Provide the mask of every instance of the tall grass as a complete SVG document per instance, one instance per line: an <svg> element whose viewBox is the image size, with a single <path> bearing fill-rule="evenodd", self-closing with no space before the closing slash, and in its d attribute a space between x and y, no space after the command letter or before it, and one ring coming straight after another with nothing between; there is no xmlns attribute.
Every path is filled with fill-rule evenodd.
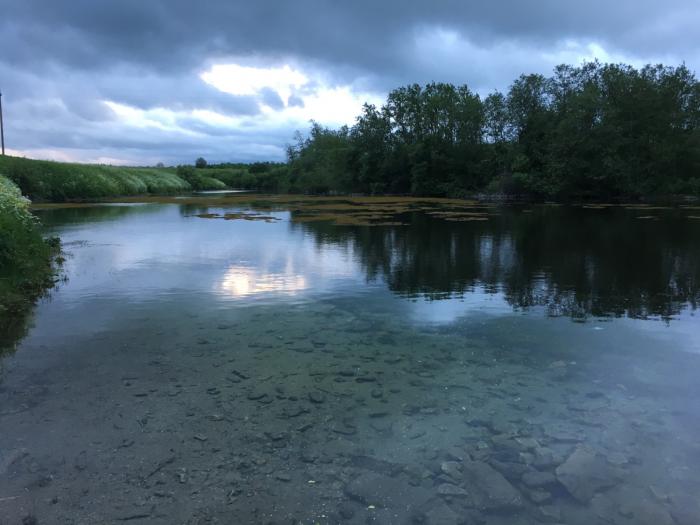
<svg viewBox="0 0 700 525"><path fill-rule="evenodd" d="M170 194L190 191L193 189L190 183L178 176L174 168L138 168L52 162L5 156L0 158L0 172L20 187L22 192L33 200L57 202L72 200L87 200L118 196L146 194ZM218 181L205 181L200 189L220 189L223 184Z"/></svg>
<svg viewBox="0 0 700 525"><path fill-rule="evenodd" d="M28 209L29 201L22 196L18 187L8 179L0 175L0 352L7 337L23 327L22 318L37 297L53 284L52 254L58 249L57 241L45 241L41 234L38 222Z"/></svg>

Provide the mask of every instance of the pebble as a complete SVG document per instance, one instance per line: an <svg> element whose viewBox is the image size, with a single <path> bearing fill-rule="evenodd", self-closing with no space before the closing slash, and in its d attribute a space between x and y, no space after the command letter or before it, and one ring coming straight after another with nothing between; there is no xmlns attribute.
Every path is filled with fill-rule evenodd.
<svg viewBox="0 0 700 525"><path fill-rule="evenodd" d="M470 494L464 489L455 485L448 483L444 483L438 486L437 493L442 496L455 497L465 497Z"/></svg>
<svg viewBox="0 0 700 525"><path fill-rule="evenodd" d="M275 479L282 481L287 482L291 481L291 477L288 473L284 472L278 472L274 474Z"/></svg>
<svg viewBox="0 0 700 525"><path fill-rule="evenodd" d="M316 404L320 404L325 402L326 398L325 394L321 392L317 391L313 391L308 394L309 401Z"/></svg>
<svg viewBox="0 0 700 525"><path fill-rule="evenodd" d="M441 471L450 477L456 480L462 479L462 469L461 464L455 461L447 461L442 463L441 464Z"/></svg>

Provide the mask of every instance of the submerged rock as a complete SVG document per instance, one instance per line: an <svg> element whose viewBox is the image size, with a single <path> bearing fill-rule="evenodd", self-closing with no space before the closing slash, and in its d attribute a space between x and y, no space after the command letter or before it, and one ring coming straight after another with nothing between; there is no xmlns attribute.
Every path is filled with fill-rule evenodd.
<svg viewBox="0 0 700 525"><path fill-rule="evenodd" d="M476 507L489 511L502 511L521 507L523 503L520 493L498 472L486 463L468 460L463 463L463 474L469 486L473 488L474 498Z"/></svg>
<svg viewBox="0 0 700 525"><path fill-rule="evenodd" d="M470 494L466 490L458 486L454 485L450 483L441 483L437 489L437 493L442 496L455 497L466 497Z"/></svg>
<svg viewBox="0 0 700 525"><path fill-rule="evenodd" d="M424 514L424 523L427 525L454 525L463 522L462 518L445 503L441 502L433 507Z"/></svg>
<svg viewBox="0 0 700 525"><path fill-rule="evenodd" d="M555 484L557 481L555 477L552 473L546 472L532 471L530 472L526 472L522 477L522 481L527 487L532 488L539 488L549 486Z"/></svg>
<svg viewBox="0 0 700 525"><path fill-rule="evenodd" d="M574 498L583 503L589 502L597 492L616 485L618 481L616 474L603 457L587 447L578 446L565 462L556 469L556 475L558 480Z"/></svg>
<svg viewBox="0 0 700 525"><path fill-rule="evenodd" d="M373 472L366 472L358 476L345 486L345 492L347 496L366 505L374 505L378 507L388 507L405 508L408 501L413 508L421 506L429 499L430 495L427 491L410 485L399 478L394 478Z"/></svg>
<svg viewBox="0 0 700 525"><path fill-rule="evenodd" d="M448 476L453 479L458 480L462 479L463 476L461 472L462 468L461 464L455 461L446 461L441 464L441 471Z"/></svg>
<svg viewBox="0 0 700 525"><path fill-rule="evenodd" d="M326 401L326 395L321 392L317 391L313 391L308 394L309 401L316 404L320 404Z"/></svg>

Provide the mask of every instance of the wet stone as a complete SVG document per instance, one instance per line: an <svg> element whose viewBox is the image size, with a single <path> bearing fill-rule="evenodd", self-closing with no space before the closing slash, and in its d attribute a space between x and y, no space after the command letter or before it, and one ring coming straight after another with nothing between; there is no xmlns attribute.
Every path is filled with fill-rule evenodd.
<svg viewBox="0 0 700 525"><path fill-rule="evenodd" d="M556 442L567 443L575 443L583 441L585 436L583 436L579 428L559 423L561 424L556 424L548 425L545 429L545 435Z"/></svg>
<svg viewBox="0 0 700 525"><path fill-rule="evenodd" d="M430 493L420 488L411 486L408 482L404 482L401 478L394 478L373 472L365 472L356 477L345 486L345 492L347 496L366 505L373 505L378 507L405 508L407 502L416 509L430 499Z"/></svg>
<svg viewBox="0 0 700 525"><path fill-rule="evenodd" d="M549 486L556 484L557 480L553 474L548 472L531 471L526 473L522 476L522 480L523 484L530 488L537 488Z"/></svg>
<svg viewBox="0 0 700 525"><path fill-rule="evenodd" d="M521 463L501 462L494 460L489 460L489 464L511 482L520 481L522 476L527 472L529 472L529 467L526 465Z"/></svg>
<svg viewBox="0 0 700 525"><path fill-rule="evenodd" d="M372 420L370 423L370 427L374 430L380 434L391 434L393 427L391 421L385 420Z"/></svg>
<svg viewBox="0 0 700 525"><path fill-rule="evenodd" d="M536 447L533 452L532 465L538 469L546 469L558 466L563 460L555 452L548 448L544 447Z"/></svg>
<svg viewBox="0 0 700 525"><path fill-rule="evenodd" d="M448 483L441 483L437 489L437 493L442 496L451 497L466 497L470 494L464 489L458 486Z"/></svg>
<svg viewBox="0 0 700 525"><path fill-rule="evenodd" d="M324 403L326 399L326 395L324 393L317 391L313 391L308 394L308 397L309 401L315 404L320 404Z"/></svg>
<svg viewBox="0 0 700 525"><path fill-rule="evenodd" d="M538 513L541 521L545 523L562 523L562 515L561 510L557 507L553 505L546 505L538 507Z"/></svg>
<svg viewBox="0 0 700 525"><path fill-rule="evenodd" d="M604 458L587 447L578 446L565 462L556 469L556 476L558 480L574 498L584 503L589 502L597 492L615 485L617 482L616 475Z"/></svg>
<svg viewBox="0 0 700 525"><path fill-rule="evenodd" d="M377 399L382 398L383 396L383 391L380 389L379 389L376 388L371 391L371 397Z"/></svg>
<svg viewBox="0 0 700 525"><path fill-rule="evenodd" d="M348 436L353 435L357 433L357 427L353 424L344 420L343 422L337 422L331 426L331 431L335 433Z"/></svg>
<svg viewBox="0 0 700 525"><path fill-rule="evenodd" d="M466 460L463 464L463 470L465 479L468 485L474 487L476 507L491 511L500 511L522 507L523 502L520 494L500 473L484 462Z"/></svg>
<svg viewBox="0 0 700 525"><path fill-rule="evenodd" d="M424 513L424 520L421 522L427 525L454 525L463 522L462 517L453 510L445 503L442 502L435 505L430 509Z"/></svg>
<svg viewBox="0 0 700 525"><path fill-rule="evenodd" d="M528 499L537 505L541 505L548 502L552 499L552 495L550 492L542 490L532 490L527 492Z"/></svg>
<svg viewBox="0 0 700 525"><path fill-rule="evenodd" d="M691 495L687 494L673 494L670 499L670 512L672 516L676 521L678 525L697 525L700 514L700 500L698 499L696 494Z"/></svg>
<svg viewBox="0 0 700 525"><path fill-rule="evenodd" d="M258 390L254 390L247 395L247 399L253 401L258 401L262 403L268 403L273 401L273 398L266 391Z"/></svg>
<svg viewBox="0 0 700 525"><path fill-rule="evenodd" d="M309 410L299 405L288 407L283 410L280 415L283 418L295 418L305 414L309 413Z"/></svg>
<svg viewBox="0 0 700 525"><path fill-rule="evenodd" d="M287 482L291 481L292 478L289 473L285 472L276 472L274 475L275 479L279 480L280 481Z"/></svg>
<svg viewBox="0 0 700 525"><path fill-rule="evenodd" d="M453 461L446 461L441 464L440 468L443 473L452 478L456 480L462 479L462 466L459 462Z"/></svg>

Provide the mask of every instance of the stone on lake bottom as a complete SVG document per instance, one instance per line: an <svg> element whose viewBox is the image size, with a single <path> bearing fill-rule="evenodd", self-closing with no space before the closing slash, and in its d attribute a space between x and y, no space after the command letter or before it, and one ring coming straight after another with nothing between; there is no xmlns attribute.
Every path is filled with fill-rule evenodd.
<svg viewBox="0 0 700 525"><path fill-rule="evenodd" d="M617 483L617 478L614 472L604 458L588 448L583 446L578 446L565 462L556 469L556 475L558 480L574 498L583 503L589 502L597 492L613 486Z"/></svg>
<svg viewBox="0 0 700 525"><path fill-rule="evenodd" d="M464 467L464 475L469 487L473 488L476 507L488 511L502 511L521 507L523 503L520 493L498 472L486 463L468 460L463 463Z"/></svg>

